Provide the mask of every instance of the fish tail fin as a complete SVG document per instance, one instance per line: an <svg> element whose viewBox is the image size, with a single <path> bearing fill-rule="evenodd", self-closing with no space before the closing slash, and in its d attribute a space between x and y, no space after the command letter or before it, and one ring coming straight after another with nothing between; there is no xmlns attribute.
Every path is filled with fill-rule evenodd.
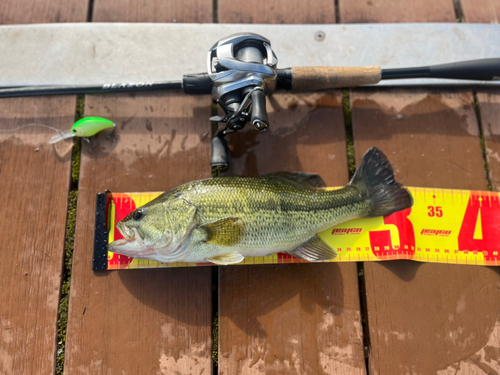
<svg viewBox="0 0 500 375"><path fill-rule="evenodd" d="M369 211L364 217L368 218L382 216L411 207L413 204L413 199L409 191L395 181L393 170L386 156L378 149L374 147L368 150L365 154L349 185L356 187L363 195L367 196L370 203L370 207Z"/></svg>

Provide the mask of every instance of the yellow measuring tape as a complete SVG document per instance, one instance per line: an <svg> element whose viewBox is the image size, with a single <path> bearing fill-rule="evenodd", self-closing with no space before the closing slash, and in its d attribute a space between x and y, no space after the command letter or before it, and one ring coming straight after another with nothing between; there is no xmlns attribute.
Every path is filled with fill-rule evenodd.
<svg viewBox="0 0 500 375"><path fill-rule="evenodd" d="M409 188L414 198L414 204L412 208L383 217L355 220L333 227L319 234L323 240L336 249L339 256L331 262L380 261L386 260L405 259L425 262L497 266L500 261L500 212L499 193L491 192L418 188ZM152 193L111 193L106 204L106 221L109 231L108 243L123 237L114 226L132 211L159 196L162 192ZM182 267L214 265L210 263L161 263L147 260L135 259L107 252L107 269ZM307 263L307 262L282 253L264 257L247 258L238 265L293 263Z"/></svg>

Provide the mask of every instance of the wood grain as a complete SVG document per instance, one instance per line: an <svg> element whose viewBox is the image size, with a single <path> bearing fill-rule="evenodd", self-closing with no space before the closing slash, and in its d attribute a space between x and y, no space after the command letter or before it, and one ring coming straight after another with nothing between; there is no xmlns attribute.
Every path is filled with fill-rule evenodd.
<svg viewBox="0 0 500 375"><path fill-rule="evenodd" d="M55 130L39 127L28 127L10 132L6 130L33 123L43 124L62 130L70 129L74 119L75 97L61 96L49 98L0 99L0 188L2 192L2 207L0 219L0 230L2 262L0 262L0 374L16 374L52 373L54 369L57 327L57 317L60 289L68 191L70 178L71 143L48 144L49 139L56 134Z"/></svg>
<svg viewBox="0 0 500 375"><path fill-rule="evenodd" d="M172 22L191 23L211 23L213 20L213 4L212 0L194 0L176 1L154 0L94 0L94 10L92 20L94 22L159 22L168 23Z"/></svg>
<svg viewBox="0 0 500 375"><path fill-rule="evenodd" d="M365 369L359 301L356 264L309 264L291 265L226 267L220 268L219 301L219 374L250 374L365 374ZM229 173L237 175L255 175L281 171L303 171L320 174L329 186L343 185L348 182L347 158L342 111L341 93L330 93L301 95L283 94L271 96L267 104L272 129L265 134L249 128L229 136L228 140L232 151L232 165Z"/></svg>
<svg viewBox="0 0 500 375"><path fill-rule="evenodd" d="M0 24L21 24L44 23L75 22L84 22L87 20L88 6L88 0L2 0L0 3Z"/></svg>
<svg viewBox="0 0 500 375"><path fill-rule="evenodd" d="M116 141L107 140L103 134L98 136L93 149L83 145L80 175L78 207L71 287L65 370L69 374L82 372L96 374L121 373L132 374L167 373L197 374L206 373L211 367L211 268L109 271L91 272L96 193L109 189L116 192L149 191L163 191L185 182L210 176L210 122L211 100L209 96L187 96L180 92L164 94L86 96L85 116L102 116L115 122L118 128Z"/></svg>
<svg viewBox="0 0 500 375"><path fill-rule="evenodd" d="M477 98L479 106L484 137L485 138L486 154L490 172L489 174L493 190L500 191L500 90L495 88L484 88L477 91Z"/></svg>
<svg viewBox="0 0 500 375"><path fill-rule="evenodd" d="M408 1L386 0L339 0L340 23L368 23L373 22L388 23L411 22L456 22L455 13L452 0L420 0Z"/></svg>
<svg viewBox="0 0 500 375"><path fill-rule="evenodd" d="M2 218L0 224L1 251L3 258L0 268L0 334L0 374L14 374L53 373L55 368L58 305L60 292L70 174L71 149L73 144L62 142L52 146L47 143L56 131L41 127L28 127L12 132L0 132L0 186L2 190ZM39 123L63 130L69 129L73 123L76 103L76 96L60 96L49 98L0 99L0 130L6 130L32 123ZM0 4L0 25L15 24L86 21L88 2L73 0L2 0Z"/></svg>
<svg viewBox="0 0 500 375"><path fill-rule="evenodd" d="M471 23L489 23L498 24L500 21L500 0L461 0L461 4L463 13L464 13L465 21Z"/></svg>
<svg viewBox="0 0 500 375"><path fill-rule="evenodd" d="M275 94L268 98L266 103L271 129L267 132L260 132L256 130L249 124L243 129L226 137L231 153L231 160L230 169L224 174L237 175L259 175L281 171L298 171L314 173L320 173L327 183L348 183L347 156L346 151L342 104L342 94L338 91L333 92L294 94Z"/></svg>
<svg viewBox="0 0 500 375"><path fill-rule="evenodd" d="M404 261L364 264L370 345L369 364L371 372L386 374L416 373L431 374L466 374L493 373L500 370L498 357L489 355L500 351L500 275L497 268L434 264L422 264ZM397 180L409 186L468 189L486 189L486 181L473 98L470 91L377 90L354 90L351 95L352 116L356 158L358 162L365 150L372 146L379 147L388 157L394 168Z"/></svg>
<svg viewBox="0 0 500 375"><path fill-rule="evenodd" d="M375 84L379 82L381 78L381 71L380 67L373 66L371 67L292 67L293 77L292 90L295 92L311 92L330 89L352 87L364 85Z"/></svg>
<svg viewBox="0 0 500 375"><path fill-rule="evenodd" d="M334 1L326 0L280 0L269 1L263 0L241 1L236 3L230 0L217 0L218 22L223 23L247 23L296 24L324 24L335 23L335 5Z"/></svg>

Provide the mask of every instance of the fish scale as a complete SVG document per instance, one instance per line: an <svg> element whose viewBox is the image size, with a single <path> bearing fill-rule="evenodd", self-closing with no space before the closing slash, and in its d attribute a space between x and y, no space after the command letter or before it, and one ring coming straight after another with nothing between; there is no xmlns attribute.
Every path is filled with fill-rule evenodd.
<svg viewBox="0 0 500 375"><path fill-rule="evenodd" d="M208 222L213 222L230 217L237 217L243 219L245 233L242 241L234 247L244 256L263 256L278 251L285 251L293 249L320 231L344 221L363 216L368 206L359 191L353 187L348 187L335 191L315 191L303 188L291 182L276 177L221 177L216 179L200 181L191 189L181 186L180 191L184 190L183 198L198 208L200 215ZM193 252L215 252L220 255L228 251L224 246L211 245L209 249L205 243L197 242ZM195 238L193 242L200 239Z"/></svg>

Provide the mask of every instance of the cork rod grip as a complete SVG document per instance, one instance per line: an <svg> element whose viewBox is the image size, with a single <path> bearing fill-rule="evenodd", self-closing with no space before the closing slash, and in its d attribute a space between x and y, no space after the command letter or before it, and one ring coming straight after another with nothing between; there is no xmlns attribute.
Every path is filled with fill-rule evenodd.
<svg viewBox="0 0 500 375"><path fill-rule="evenodd" d="M381 78L381 67L371 66L369 67L292 67L293 74L292 91L298 92L322 90L337 88L344 88L370 84L375 84L379 82Z"/></svg>

